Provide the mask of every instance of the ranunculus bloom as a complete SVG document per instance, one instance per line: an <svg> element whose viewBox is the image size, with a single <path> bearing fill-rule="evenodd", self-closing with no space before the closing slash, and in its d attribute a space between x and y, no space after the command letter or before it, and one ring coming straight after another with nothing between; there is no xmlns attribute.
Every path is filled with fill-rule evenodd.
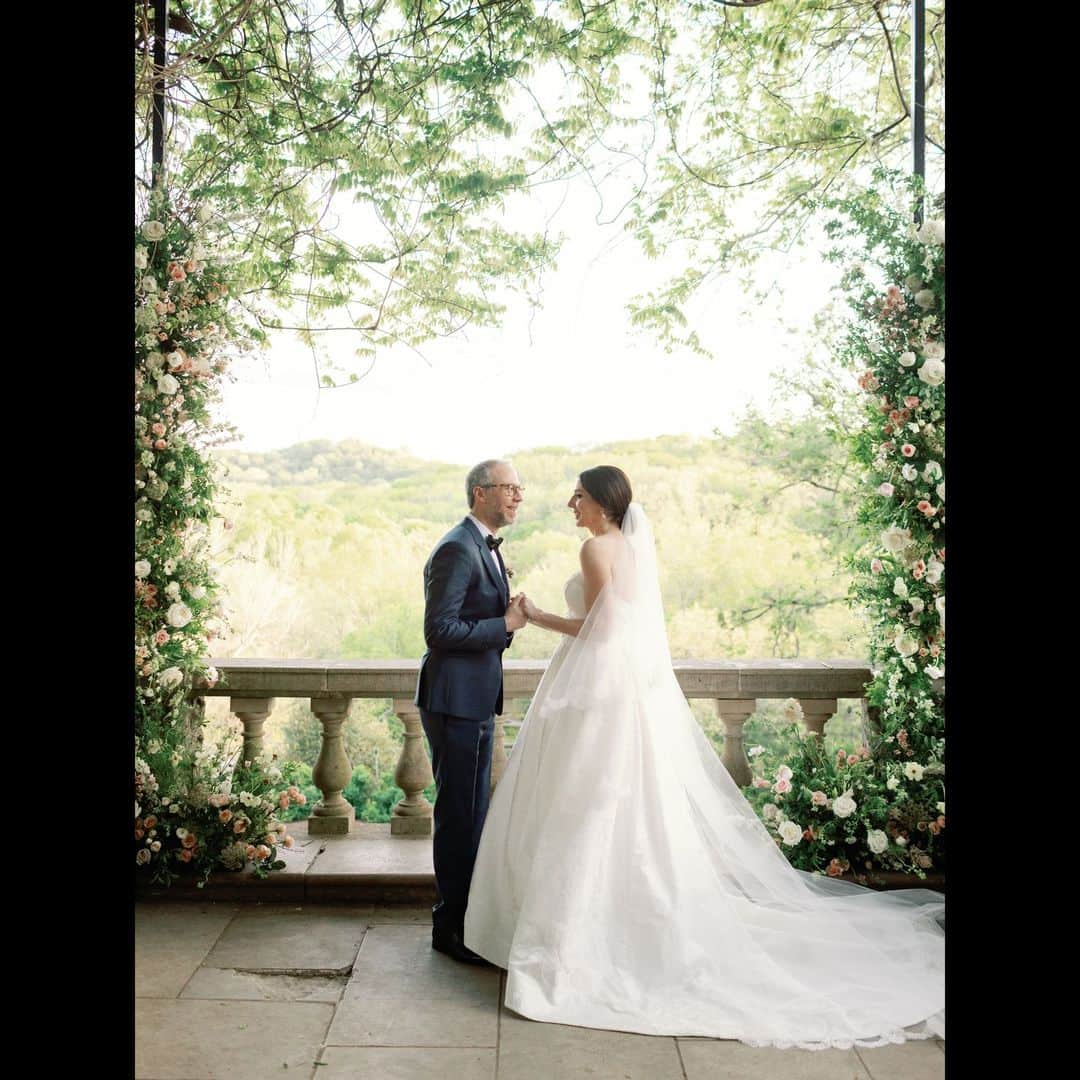
<svg viewBox="0 0 1080 1080"><path fill-rule="evenodd" d="M917 448L913 445L909 443L902 444L901 451L902 455L909 458L914 456L917 452Z"/></svg>
<svg viewBox="0 0 1080 1080"><path fill-rule="evenodd" d="M945 379L945 366L944 362L933 359L929 359L924 361L923 365L919 368L917 373L920 380L929 385L935 387L941 385Z"/></svg>
<svg viewBox="0 0 1080 1080"><path fill-rule="evenodd" d="M786 846L794 846L800 842L803 836L803 832L799 825L791 821L785 821L778 828L778 834Z"/></svg>

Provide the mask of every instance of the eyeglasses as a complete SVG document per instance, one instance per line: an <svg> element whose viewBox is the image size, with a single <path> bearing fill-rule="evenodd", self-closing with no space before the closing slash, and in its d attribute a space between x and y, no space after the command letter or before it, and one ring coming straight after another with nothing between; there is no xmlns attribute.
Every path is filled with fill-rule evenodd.
<svg viewBox="0 0 1080 1080"><path fill-rule="evenodd" d="M491 484L477 485L483 488L493 488L497 487L502 489L512 497L523 496L526 490L524 486L516 484L506 483L489 483Z"/></svg>

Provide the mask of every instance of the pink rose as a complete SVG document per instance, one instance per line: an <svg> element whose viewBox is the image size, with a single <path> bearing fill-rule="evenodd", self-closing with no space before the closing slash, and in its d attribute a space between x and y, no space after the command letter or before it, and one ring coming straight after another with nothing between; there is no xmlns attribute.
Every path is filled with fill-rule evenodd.
<svg viewBox="0 0 1080 1080"><path fill-rule="evenodd" d="M233 831L237 834L241 834L246 831L247 823L243 818L238 818L233 824Z"/></svg>
<svg viewBox="0 0 1080 1080"><path fill-rule="evenodd" d="M162 450L166 449L168 444L165 439L159 438L154 442L154 448L158 450Z"/></svg>
<svg viewBox="0 0 1080 1080"><path fill-rule="evenodd" d="M920 398L917 396L907 396L903 399L905 406L912 409L917 408L920 404Z"/></svg>
<svg viewBox="0 0 1080 1080"><path fill-rule="evenodd" d="M155 644L160 646L168 642L169 638L168 632L163 628L156 632L153 639Z"/></svg>
<svg viewBox="0 0 1080 1080"><path fill-rule="evenodd" d="M787 779L778 779L771 789L778 794L785 794L791 790L791 782Z"/></svg>
<svg viewBox="0 0 1080 1080"><path fill-rule="evenodd" d="M814 791L811 796L811 801L814 806L824 806L827 801L827 795L822 791Z"/></svg>
<svg viewBox="0 0 1080 1080"><path fill-rule="evenodd" d="M762 778L755 778L753 782L753 787L757 789L768 789L770 786L769 780Z"/></svg>
<svg viewBox="0 0 1080 1080"><path fill-rule="evenodd" d="M191 850L187 849L183 849L177 852L177 856L179 860L186 863L192 861L193 854Z"/></svg>
<svg viewBox="0 0 1080 1080"><path fill-rule="evenodd" d="M878 574L883 573L884 568L880 559L874 557L871 561L870 567L873 574Z"/></svg>
<svg viewBox="0 0 1080 1080"><path fill-rule="evenodd" d="M290 799L288 793L282 793L278 798L279 807L287 810L290 804Z"/></svg>
<svg viewBox="0 0 1080 1080"><path fill-rule="evenodd" d="M851 753L847 755L846 761L849 766L857 764L860 759L858 755L854 753Z"/></svg>
<svg viewBox="0 0 1080 1080"><path fill-rule="evenodd" d="M305 805L307 800L305 795L301 792L296 796L295 800L298 805Z"/></svg>
<svg viewBox="0 0 1080 1080"><path fill-rule="evenodd" d="M912 568L912 575L917 581L925 575L926 567L924 560L918 559Z"/></svg>
<svg viewBox="0 0 1080 1080"><path fill-rule="evenodd" d="M186 279L186 273L183 268L178 262L169 262L167 269L168 276L173 280L178 282Z"/></svg>
<svg viewBox="0 0 1080 1080"><path fill-rule="evenodd" d="M156 422L150 427L153 434L157 436L162 436L165 434L166 428L164 424L160 422Z"/></svg>
<svg viewBox="0 0 1080 1080"><path fill-rule="evenodd" d="M878 489L879 494L885 497L891 497L894 493L894 486L888 482L883 482Z"/></svg>
<svg viewBox="0 0 1080 1080"><path fill-rule="evenodd" d="M933 517L936 513L936 508L928 501L924 499L919 501L916 505L916 508L921 512L928 517Z"/></svg>
<svg viewBox="0 0 1080 1080"><path fill-rule="evenodd" d="M270 848L263 844L259 844L255 850L255 857L259 860L265 860L271 853Z"/></svg>
<svg viewBox="0 0 1080 1080"><path fill-rule="evenodd" d="M224 809L219 812L219 822L227 824L232 819L233 815L232 810Z"/></svg>
<svg viewBox="0 0 1080 1080"><path fill-rule="evenodd" d="M901 451L902 455L909 458L915 456L917 451L915 446L909 443L902 444Z"/></svg>

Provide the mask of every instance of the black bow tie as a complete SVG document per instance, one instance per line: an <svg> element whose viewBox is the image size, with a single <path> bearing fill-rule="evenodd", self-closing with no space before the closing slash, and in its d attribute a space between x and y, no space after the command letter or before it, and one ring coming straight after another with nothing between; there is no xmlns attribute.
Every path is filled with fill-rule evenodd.
<svg viewBox="0 0 1080 1080"><path fill-rule="evenodd" d="M501 537L497 538L491 534L486 537L486 542L489 549L496 551L503 541Z"/></svg>

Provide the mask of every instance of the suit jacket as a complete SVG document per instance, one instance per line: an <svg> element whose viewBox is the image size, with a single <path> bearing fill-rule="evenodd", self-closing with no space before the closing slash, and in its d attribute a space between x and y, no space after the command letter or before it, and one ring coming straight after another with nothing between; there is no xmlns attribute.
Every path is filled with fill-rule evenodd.
<svg viewBox="0 0 1080 1080"><path fill-rule="evenodd" d="M424 709L484 722L503 709L502 653L511 643L514 634L506 632L505 613L509 598L509 585L476 526L466 517L437 543L424 568L425 607L424 633L427 650L422 658L414 703Z"/></svg>

